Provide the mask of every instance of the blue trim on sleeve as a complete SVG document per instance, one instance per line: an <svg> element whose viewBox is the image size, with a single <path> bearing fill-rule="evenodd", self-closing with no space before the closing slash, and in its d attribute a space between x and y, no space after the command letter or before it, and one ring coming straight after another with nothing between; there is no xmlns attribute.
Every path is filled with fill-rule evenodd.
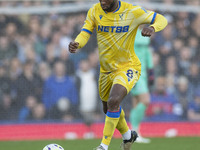
<svg viewBox="0 0 200 150"><path fill-rule="evenodd" d="M155 11L152 19L152 20L150 24L153 24L155 20L157 13Z"/></svg>
<svg viewBox="0 0 200 150"><path fill-rule="evenodd" d="M88 34L92 34L92 32L87 29L84 29L84 28L80 31L84 31L90 33Z"/></svg>
<svg viewBox="0 0 200 150"><path fill-rule="evenodd" d="M107 111L106 115L111 118L119 118L121 113L121 106L119 110L120 111L114 112Z"/></svg>
<svg viewBox="0 0 200 150"><path fill-rule="evenodd" d="M121 1L119 1L119 6L113 13L117 12L120 8L121 6Z"/></svg>
<svg viewBox="0 0 200 150"><path fill-rule="evenodd" d="M148 11L144 8L140 8L145 11L146 14L147 12Z"/></svg>

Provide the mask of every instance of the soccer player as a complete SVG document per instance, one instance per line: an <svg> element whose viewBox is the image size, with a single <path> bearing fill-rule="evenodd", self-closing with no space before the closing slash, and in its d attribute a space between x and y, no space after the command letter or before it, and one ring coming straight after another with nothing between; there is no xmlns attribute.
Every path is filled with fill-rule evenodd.
<svg viewBox="0 0 200 150"><path fill-rule="evenodd" d="M150 102L150 98L148 86L148 82L151 85L153 82L154 77L153 72L153 63L151 51L149 49L150 39L147 37L143 37L141 34L141 29L138 29L135 40L135 44L134 46L135 52L138 57L140 60L142 65L141 70L141 74L140 78L134 87L131 91L131 95L135 97L133 97L134 108L131 110L130 115L130 119L129 119L134 130L136 130L138 134L139 132L139 127L141 122L144 117L146 108ZM140 136L139 136L136 141L136 142L141 143L150 143L150 139L144 138Z"/></svg>
<svg viewBox="0 0 200 150"><path fill-rule="evenodd" d="M167 20L161 15L151 11L148 11L143 8L124 2L116 0L98 0L101 2L96 4L91 8L89 9L85 23L80 33L73 42L70 42L69 47L69 51L74 54L78 49L83 47L87 42L89 38L92 33L94 28L96 28L99 53L100 61L101 69L100 67L99 88L100 96L102 100L103 106L103 110L106 115L105 123L103 132L103 136L101 144L95 150L107 150L114 132L115 128L122 134L123 141L121 146L122 150L130 150L132 143L136 140L137 136L136 132L130 130L126 122L124 112L120 105L123 99L129 92L139 79L141 70L141 64L139 60L134 51L134 41L137 30L140 24L151 24L150 26L143 28L142 33L143 36L150 36L154 33L164 29L167 24Z"/></svg>

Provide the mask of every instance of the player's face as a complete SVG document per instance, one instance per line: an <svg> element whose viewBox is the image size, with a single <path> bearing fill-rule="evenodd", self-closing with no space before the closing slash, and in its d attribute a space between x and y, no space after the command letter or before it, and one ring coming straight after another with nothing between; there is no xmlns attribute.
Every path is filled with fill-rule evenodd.
<svg viewBox="0 0 200 150"><path fill-rule="evenodd" d="M115 4L116 0L99 0L102 8L104 11L112 11L113 8Z"/></svg>

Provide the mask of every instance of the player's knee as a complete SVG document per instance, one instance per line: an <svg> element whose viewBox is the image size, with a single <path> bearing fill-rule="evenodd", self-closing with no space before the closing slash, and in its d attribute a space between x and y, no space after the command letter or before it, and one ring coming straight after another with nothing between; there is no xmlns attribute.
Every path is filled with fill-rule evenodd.
<svg viewBox="0 0 200 150"><path fill-rule="evenodd" d="M147 92L146 94L144 94L139 97L139 101L141 102L146 106L148 106L150 103L150 96Z"/></svg>
<svg viewBox="0 0 200 150"><path fill-rule="evenodd" d="M142 102L145 106L148 106L150 103L150 99L143 99Z"/></svg>
<svg viewBox="0 0 200 150"><path fill-rule="evenodd" d="M119 109L120 101L121 101L119 96L111 96L109 99L107 104L108 110L113 111L117 111Z"/></svg>

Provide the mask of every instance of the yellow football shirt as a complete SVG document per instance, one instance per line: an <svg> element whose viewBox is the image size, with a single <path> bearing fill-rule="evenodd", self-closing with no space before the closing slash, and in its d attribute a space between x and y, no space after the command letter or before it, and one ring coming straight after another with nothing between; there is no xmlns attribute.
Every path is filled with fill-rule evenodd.
<svg viewBox="0 0 200 150"><path fill-rule="evenodd" d="M96 27L98 45L100 61L101 68L101 72L111 72L116 70L121 69L127 66L140 66L141 64L139 60L134 51L134 42L138 27L142 24L152 24L156 17L156 12L148 11L143 8L139 6L135 6L131 4L125 2L119 1L119 7L113 12L105 12L101 7L100 3L94 5L88 12L86 20L82 30L90 34L91 34Z"/></svg>

